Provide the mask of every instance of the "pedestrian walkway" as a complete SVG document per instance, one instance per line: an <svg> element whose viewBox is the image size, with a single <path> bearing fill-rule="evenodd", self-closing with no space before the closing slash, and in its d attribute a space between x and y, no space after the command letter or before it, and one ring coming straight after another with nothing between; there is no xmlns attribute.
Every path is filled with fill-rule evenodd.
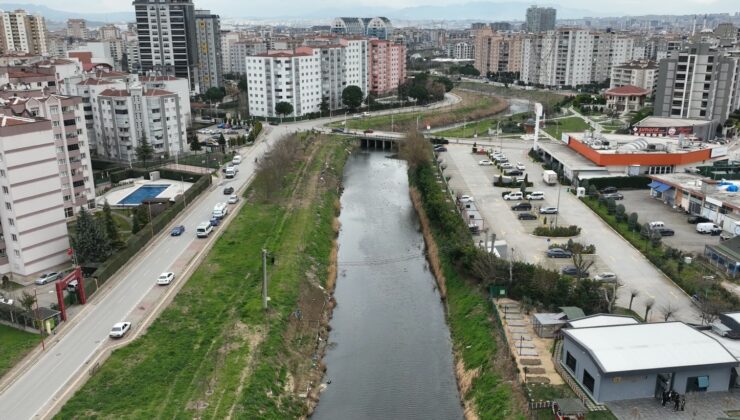
<svg viewBox="0 0 740 420"><path fill-rule="evenodd" d="M730 418L737 418L740 413L740 392L712 392L708 393L692 393L686 394L685 411L675 411L670 403L663 407L660 401L654 398L611 402L606 404L615 416L620 419L658 420L669 419L684 420Z"/></svg>

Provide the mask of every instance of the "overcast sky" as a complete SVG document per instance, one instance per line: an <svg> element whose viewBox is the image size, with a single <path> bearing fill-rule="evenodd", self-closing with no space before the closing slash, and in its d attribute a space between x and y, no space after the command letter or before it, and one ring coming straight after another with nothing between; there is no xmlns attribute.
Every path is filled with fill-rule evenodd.
<svg viewBox="0 0 740 420"><path fill-rule="evenodd" d="M342 11L349 9L353 6L399 8L414 6L459 4L482 0L194 0L196 7L208 9L225 17L236 17L293 15L313 9L329 9L340 7ZM559 7L588 10L592 11L596 14L611 15L676 14L686 14L724 12L734 13L740 11L740 1L736 0L620 0L614 1L592 0L553 0L536 2L531 0L508 0L529 4L555 4ZM30 0L26 3L40 4L57 10L94 12L133 11L132 0ZM0 0L0 8L5 3L25 3L23 0Z"/></svg>

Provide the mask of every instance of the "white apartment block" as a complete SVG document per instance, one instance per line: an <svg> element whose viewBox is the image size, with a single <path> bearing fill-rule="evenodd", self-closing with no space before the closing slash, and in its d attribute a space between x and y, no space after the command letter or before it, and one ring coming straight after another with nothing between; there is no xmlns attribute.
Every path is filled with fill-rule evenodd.
<svg viewBox="0 0 740 420"><path fill-rule="evenodd" d="M639 87L648 90L651 97L654 93L658 76L658 66L654 61L641 60L614 66L612 68L610 80L610 88L630 85Z"/></svg>
<svg viewBox="0 0 740 420"><path fill-rule="evenodd" d="M61 182L65 217L69 218L74 216L81 207L94 208L95 191L87 131L81 97L63 96L54 94L46 97L32 98L26 101L26 109L31 115L44 118L51 121L57 160Z"/></svg>
<svg viewBox="0 0 740 420"><path fill-rule="evenodd" d="M0 186L4 203L0 207L0 223L2 230L0 237L0 272L28 276L51 268L69 261L67 251L70 245L65 215L58 156L51 121L39 119L0 115Z"/></svg>
<svg viewBox="0 0 740 420"><path fill-rule="evenodd" d="M44 18L40 16L30 15L23 10L17 10L13 12L4 12L0 10L0 52L5 53L26 53L44 55L48 55L47 44L47 30Z"/></svg>
<svg viewBox="0 0 740 420"><path fill-rule="evenodd" d="M331 37L325 38L318 37L311 39L307 39L306 44L321 51L322 98L327 98L331 110L344 108L342 100L342 93L347 86L358 86L366 97L369 91L368 40L363 38L348 39Z"/></svg>
<svg viewBox="0 0 740 420"><path fill-rule="evenodd" d="M450 43L446 45L446 52L447 56L454 59L463 60L473 60L475 57L475 47L473 43L467 42L458 42L454 43Z"/></svg>
<svg viewBox="0 0 740 420"><path fill-rule="evenodd" d="M186 131L187 125L180 111L179 96L174 93L159 89L148 89L140 84L135 84L125 89L105 89L97 97L92 99L93 109L98 118L94 119L97 142L96 148L99 155L123 161L136 161L137 157L135 151L145 137L154 150L155 157L177 155L183 151L186 144Z"/></svg>
<svg viewBox="0 0 740 420"><path fill-rule="evenodd" d="M222 44L223 52L223 59L224 73L228 73L240 75L245 75L247 72L245 59L250 56L258 55L267 52L267 45L265 41L259 40L240 40L236 41L230 41L226 44Z"/></svg>
<svg viewBox="0 0 740 420"><path fill-rule="evenodd" d="M274 108L278 102L287 102L292 104L295 116L302 116L309 113L319 113L322 100L322 86L321 51L317 48L301 47L293 51L288 52L284 51L272 52L246 58L249 108L251 115L261 117L279 117Z"/></svg>
<svg viewBox="0 0 740 420"><path fill-rule="evenodd" d="M175 93L179 98L178 104L181 120L185 122L186 127L191 125L192 119L191 115L189 83L187 79L181 78L177 78L173 76L149 75L138 76L138 80L146 89L157 89Z"/></svg>

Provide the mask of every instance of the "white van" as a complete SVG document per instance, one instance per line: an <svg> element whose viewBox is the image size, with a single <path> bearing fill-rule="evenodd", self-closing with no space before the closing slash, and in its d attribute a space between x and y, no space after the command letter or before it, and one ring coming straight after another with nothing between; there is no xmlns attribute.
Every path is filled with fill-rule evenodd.
<svg viewBox="0 0 740 420"><path fill-rule="evenodd" d="M216 205L213 210L212 215L213 217L221 219L222 218L226 216L228 212L228 208L226 203L222 202Z"/></svg>
<svg viewBox="0 0 740 420"><path fill-rule="evenodd" d="M708 223L698 223L696 226L696 231L701 234L709 233L710 234L717 234L721 233L722 229L718 226L715 224L710 222Z"/></svg>
<svg viewBox="0 0 740 420"><path fill-rule="evenodd" d="M545 198L544 192L536 191L527 195L527 199L530 200L544 200Z"/></svg>
<svg viewBox="0 0 740 420"><path fill-rule="evenodd" d="M232 160L232 164L235 165L239 165L241 163L242 159L240 155L235 155Z"/></svg>
<svg viewBox="0 0 740 420"><path fill-rule="evenodd" d="M521 200L523 199L523 195L522 192L512 192L507 194L503 197L503 198L508 201L511 200Z"/></svg>
<svg viewBox="0 0 740 420"><path fill-rule="evenodd" d="M652 229L660 228L664 228L665 226L664 222L660 221L651 221L653 222L649 222L649 228Z"/></svg>
<svg viewBox="0 0 740 420"><path fill-rule="evenodd" d="M213 229L213 227L210 222L204 222L200 224L199 224L196 229L196 236L199 238L205 238L209 236Z"/></svg>
<svg viewBox="0 0 740 420"><path fill-rule="evenodd" d="M231 166L227 167L224 173L225 174L225 178L234 178L236 174L237 171L235 167L234 166Z"/></svg>

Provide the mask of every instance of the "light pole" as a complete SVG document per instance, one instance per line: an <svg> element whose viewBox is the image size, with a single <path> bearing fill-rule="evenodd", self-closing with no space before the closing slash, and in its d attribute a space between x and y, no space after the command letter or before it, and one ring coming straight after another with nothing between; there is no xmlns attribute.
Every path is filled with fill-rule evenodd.
<svg viewBox="0 0 740 420"><path fill-rule="evenodd" d="M420 115L421 114L417 115L416 124L416 128L417 132L419 129L419 125Z"/></svg>
<svg viewBox="0 0 740 420"><path fill-rule="evenodd" d="M558 186L558 192L556 208L555 219L555 227L557 228L558 224L557 226L559 211L560 196L562 188L562 187L559 183Z"/></svg>

